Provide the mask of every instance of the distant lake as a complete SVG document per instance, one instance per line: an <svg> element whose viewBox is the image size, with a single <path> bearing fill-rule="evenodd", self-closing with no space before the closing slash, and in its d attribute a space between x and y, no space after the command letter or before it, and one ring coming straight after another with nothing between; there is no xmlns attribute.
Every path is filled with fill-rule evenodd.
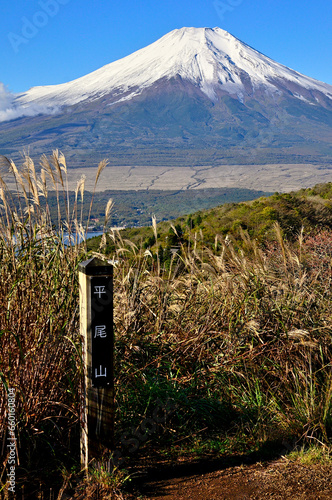
<svg viewBox="0 0 332 500"><path fill-rule="evenodd" d="M89 239L98 236L100 236L104 233L102 232L96 231L86 232L86 239ZM64 238L65 245L68 245L69 243L69 237L67 233L66 235L65 233ZM76 241L76 234L73 234L72 237L72 239L75 243ZM78 243L80 243L84 240L82 239L84 238L80 237L78 238L77 239Z"/></svg>
<svg viewBox="0 0 332 500"><path fill-rule="evenodd" d="M95 231L93 232L87 232L86 235L86 239L89 239L93 237L100 236L104 233L102 232Z"/></svg>
<svg viewBox="0 0 332 500"><path fill-rule="evenodd" d="M103 235L103 232L101 231L88 231L86 234L86 239L88 239L99 236ZM69 242L69 238L68 234L65 234L64 237L64 241L67 246ZM124 227L115 227L113 228L110 229L119 230L124 229ZM73 234L72 237L74 241L75 243L76 241L76 234ZM84 239L80 237L78 240L78 241L80 244L83 240Z"/></svg>

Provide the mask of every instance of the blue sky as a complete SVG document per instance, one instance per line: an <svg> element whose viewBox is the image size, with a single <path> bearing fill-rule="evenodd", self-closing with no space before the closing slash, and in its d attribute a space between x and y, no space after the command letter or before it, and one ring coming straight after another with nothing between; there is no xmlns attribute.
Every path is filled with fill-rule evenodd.
<svg viewBox="0 0 332 500"><path fill-rule="evenodd" d="M32 86L62 83L80 77L153 42L171 30L185 26L206 27L219 26L253 47L281 63L309 76L332 84L332 3L328 0L167 0L160 1L116 0L110 2L103 0L16 0L11 2L2 2L0 30L0 80L10 92L23 92Z"/></svg>

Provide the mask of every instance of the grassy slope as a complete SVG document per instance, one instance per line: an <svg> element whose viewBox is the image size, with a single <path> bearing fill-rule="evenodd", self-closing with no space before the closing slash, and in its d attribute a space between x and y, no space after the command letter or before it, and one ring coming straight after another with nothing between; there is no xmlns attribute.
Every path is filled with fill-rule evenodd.
<svg viewBox="0 0 332 500"><path fill-rule="evenodd" d="M196 232L203 235L205 244L213 245L217 234L224 237L228 235L239 239L243 230L247 231L250 237L261 241L274 237L274 225L278 222L286 238L295 239L303 227L307 232L321 228L332 228L332 183L317 185L312 188L289 193L281 194L276 193L268 197L262 197L253 201L237 203L227 203L217 207L200 211L174 219L172 223L180 237L176 238L169 222L162 222L158 224L158 244L164 247L175 245L193 238ZM153 232L151 227L125 229L122 233L122 237L146 248L154 246ZM99 239L93 239L89 244L90 249L97 249ZM111 251L112 245L107 248Z"/></svg>

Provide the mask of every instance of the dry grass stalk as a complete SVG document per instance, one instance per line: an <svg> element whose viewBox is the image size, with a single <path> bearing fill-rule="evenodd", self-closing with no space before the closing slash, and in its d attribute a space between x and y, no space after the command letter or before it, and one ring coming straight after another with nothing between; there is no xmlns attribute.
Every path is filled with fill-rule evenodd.
<svg viewBox="0 0 332 500"><path fill-rule="evenodd" d="M78 183L73 209L70 209L67 176L67 166L64 156L56 150L49 160L45 155L41 159L41 169L38 175L33 160L26 155L21 171L13 162L1 157L2 170L15 177L16 192L11 192L1 177L0 195L2 203L0 210L0 252L2 264L0 271L0 326L1 338L0 371L0 434L1 446L5 441L7 424L6 415L5 395L9 386L16 389L16 402L17 433L31 436L48 431L53 435L67 431L78 419L79 402L80 348L78 304L77 264L84 256L79 245L65 245L64 232L74 236L75 243L84 239L83 214L84 178ZM56 192L57 208L57 222L51 219L51 210L48 202L50 191ZM82 205L79 215L77 208L77 197L80 192ZM32 438L25 451L28 452L36 438ZM62 196L64 201L64 212L60 203Z"/></svg>

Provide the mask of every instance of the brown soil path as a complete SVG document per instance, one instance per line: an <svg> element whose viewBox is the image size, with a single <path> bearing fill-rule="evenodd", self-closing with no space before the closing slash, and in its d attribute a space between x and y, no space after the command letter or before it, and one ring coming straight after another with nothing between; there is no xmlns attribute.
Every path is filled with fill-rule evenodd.
<svg viewBox="0 0 332 500"><path fill-rule="evenodd" d="M283 457L271 462L233 465L225 460L207 460L188 463L180 460L172 464L159 462L154 465L142 465L136 474L133 491L129 498L140 500L256 500L264 499L279 500L332 500L332 467L328 466L314 465L306 466L296 462L292 462Z"/></svg>

